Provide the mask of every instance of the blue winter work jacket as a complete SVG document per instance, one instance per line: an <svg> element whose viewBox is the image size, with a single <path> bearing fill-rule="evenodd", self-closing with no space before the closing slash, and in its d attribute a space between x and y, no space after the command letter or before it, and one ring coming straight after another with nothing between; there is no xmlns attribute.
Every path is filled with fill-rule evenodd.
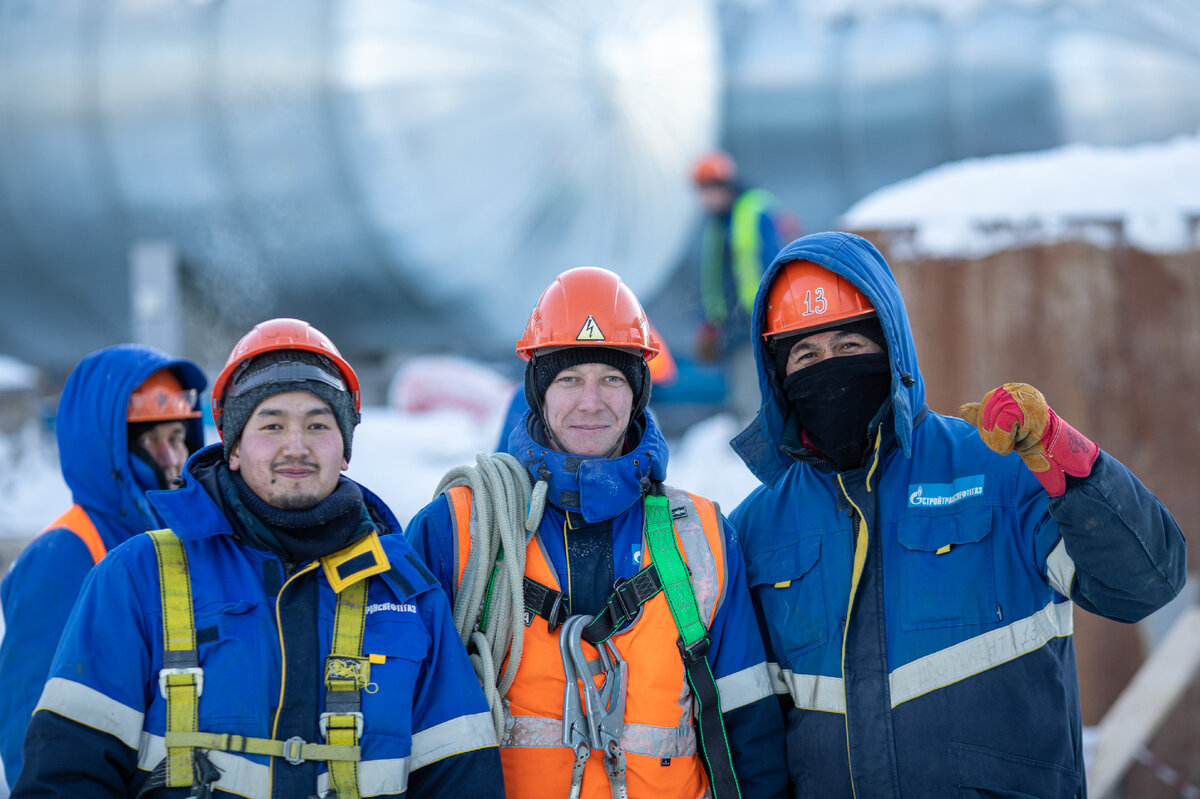
<svg viewBox="0 0 1200 799"><path fill-rule="evenodd" d="M371 663L368 688L361 691L362 733L358 780L362 796L454 797L503 795L497 744L484 697L452 623L446 598L400 534L401 528L389 509L365 488L362 494L381 547L376 555L288 564L271 552L245 545L230 522L215 470L222 467L220 445L212 445L189 458L184 488L151 494L162 519L182 541L190 571L196 642L204 681L198 704L197 731L269 739L323 743L319 721L326 708L326 659L331 649L337 595L329 582L332 573L344 587L368 579L361 655ZM150 536L136 536L112 552L91 572L69 621L26 738L26 764L13 796L134 797L165 754L166 704L160 686L164 640L158 562ZM220 772L215 795L288 799L326 794L330 786L326 762L212 750L206 755ZM147 796L188 796L187 788L159 788Z"/></svg>
<svg viewBox="0 0 1200 799"><path fill-rule="evenodd" d="M14 784L21 767L21 748L27 725L47 676L54 651L83 581L99 556L138 533L160 526L144 492L159 486L149 466L127 451L126 418L131 393L154 372L171 367L185 389L203 390L207 382L200 368L190 361L171 358L156 349L134 345L119 345L86 356L69 375L58 405L56 427L62 474L76 504L94 527L97 538L91 549L84 537L64 526L50 526L28 545L0 583L0 598L4 619L0 657L0 752L8 784ZM200 418L185 420L186 442L192 452L204 443Z"/></svg>
<svg viewBox="0 0 1200 799"><path fill-rule="evenodd" d="M765 277L754 308L754 330L761 330L769 281L787 260L809 260L852 281L874 305L886 336L893 381L876 448L864 467L838 474L827 460L806 449L784 451L785 412L777 398L775 364L759 336L756 361L764 403L757 418L732 444L762 483L731 515L743 542L754 605L764 621L780 693L791 695L787 714L789 769L798 796L917 797L997 796L1078 797L1085 795L1080 712L1072 635L1072 604L1115 620L1135 622L1174 598L1185 580L1185 540L1167 510L1120 462L1102 451L1088 478L1069 478L1066 494L1051 500L1018 455L1000 456L988 448L968 422L929 411L904 303L887 264L872 245L858 236L825 232L797 239L781 251Z"/></svg>
<svg viewBox="0 0 1200 799"><path fill-rule="evenodd" d="M632 578L645 564L643 492L651 480L662 481L667 472L668 448L650 414L643 414L640 440L623 456L612 458L582 458L547 448L530 436L532 415L529 411L508 437L508 451L536 477L549 483L544 515L536 532L537 543L554 572L572 614L595 614L612 592L613 580ZM774 797L786 794L786 769L783 759L783 730L777 702L769 681L762 639L754 619L745 582L742 554L733 530L717 508L723 539L724 594L720 596L709 632L712 642L706 656L717 684L733 762L744 797ZM451 598L457 590L455 531L451 509L444 493L419 512L408 525L408 538ZM646 667L630 661L631 674Z"/></svg>

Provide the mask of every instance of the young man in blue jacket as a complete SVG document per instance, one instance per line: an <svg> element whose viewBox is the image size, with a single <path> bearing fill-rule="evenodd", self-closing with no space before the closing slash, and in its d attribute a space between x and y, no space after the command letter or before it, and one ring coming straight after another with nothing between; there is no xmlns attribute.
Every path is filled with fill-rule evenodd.
<svg viewBox="0 0 1200 799"><path fill-rule="evenodd" d="M1176 596L1185 579L1185 539L1164 506L1121 464L1057 416L1034 387L1007 383L962 409L969 422L929 411L904 303L887 263L869 241L846 233L821 233L797 239L783 249L764 277L752 317L763 406L756 420L732 445L762 483L731 515L745 548L752 596L764 623L780 692L786 695L789 766L796 796L921 797L993 796L1084 797L1079 700L1072 637L1072 603L1110 618L1134 623Z"/></svg>
<svg viewBox="0 0 1200 799"><path fill-rule="evenodd" d="M146 491L169 488L189 455L204 445L198 394L208 383L197 364L141 345L117 345L89 354L70 372L57 408L56 428L63 477L72 494L73 505L27 546L0 583L0 598L4 619L0 655L0 750L7 784L14 784L21 767L21 748L27 725L46 679L55 648L86 575L105 553L136 534L161 526L147 500Z"/></svg>
<svg viewBox="0 0 1200 799"><path fill-rule="evenodd" d="M14 797L250 797L371 796L448 797L503 795L498 754L483 695L451 623L446 598L408 546L391 511L368 490L345 477L361 403L357 376L327 337L303 321L277 318L254 327L235 347L213 388L213 413L224 443L203 449L188 461L181 489L151 496L167 528L133 538L107 556L89 576L68 624L25 740L25 767L14 790Z"/></svg>
<svg viewBox="0 0 1200 799"><path fill-rule="evenodd" d="M441 494L412 520L407 533L451 598L474 643L476 606L464 601L485 593L483 631L506 605L493 590L510 568L517 570L516 604L512 648L476 646L477 653L495 658L496 706L509 797L623 796L680 799L709 796L754 798L786 795L782 724L767 672L761 636L754 621L735 535L713 502L665 485L668 449L647 408L651 382L648 360L657 354L641 304L615 273L585 266L560 274L538 300L516 352L527 361L524 392L530 408L510 435L507 449L518 469L512 479L544 488L544 508L526 523L526 503L507 485L488 503L470 487L456 486ZM486 510L494 504L516 509L528 532L494 561L483 547Z"/></svg>

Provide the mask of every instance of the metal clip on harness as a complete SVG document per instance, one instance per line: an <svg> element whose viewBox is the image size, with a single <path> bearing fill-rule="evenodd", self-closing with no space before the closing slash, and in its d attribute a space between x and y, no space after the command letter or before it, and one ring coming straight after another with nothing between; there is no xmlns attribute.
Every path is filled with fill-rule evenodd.
<svg viewBox="0 0 1200 799"><path fill-rule="evenodd" d="M566 681L563 706L563 744L573 749L575 757L572 773L570 799L576 799L580 796L583 770L593 748L602 752L613 799L626 799L626 757L619 745L623 728L628 675L627 665L614 644L607 639L596 646L599 656L598 661L588 661L582 645L581 631L594 617L585 615L570 616L563 624L560 633L560 650ZM603 685L597 688L593 674L593 663L604 678Z"/></svg>

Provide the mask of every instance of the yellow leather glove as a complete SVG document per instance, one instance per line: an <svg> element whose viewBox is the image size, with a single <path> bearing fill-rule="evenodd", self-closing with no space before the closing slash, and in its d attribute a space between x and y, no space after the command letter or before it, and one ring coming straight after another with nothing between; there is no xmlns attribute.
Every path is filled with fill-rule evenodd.
<svg viewBox="0 0 1200 799"><path fill-rule="evenodd" d="M983 441L992 449L1003 456L1015 451L1039 480L1051 496L1061 496L1066 490L1065 474L1080 477L1088 475L1098 455L1098 447L1060 418L1048 405L1043 395L1033 386L1023 383L1007 383L985 394L981 402L964 404L959 408L962 417L977 428Z"/></svg>

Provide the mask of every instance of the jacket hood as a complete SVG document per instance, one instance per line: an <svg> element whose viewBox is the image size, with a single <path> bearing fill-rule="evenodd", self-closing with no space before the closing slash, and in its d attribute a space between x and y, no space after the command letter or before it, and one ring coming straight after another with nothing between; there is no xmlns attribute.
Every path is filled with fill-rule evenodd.
<svg viewBox="0 0 1200 799"><path fill-rule="evenodd" d="M548 483L547 502L559 508L579 512L587 523L594 523L614 518L642 499L644 486L651 480L662 482L666 475L668 447L651 414L643 412L644 430L638 445L622 456L613 458L577 456L552 449L536 442L529 431L533 412L527 411L521 422L511 433L508 440L508 451L524 465L535 481L541 479Z"/></svg>
<svg viewBox="0 0 1200 799"><path fill-rule="evenodd" d="M58 405L56 427L62 473L75 501L92 512L111 517L114 522L138 533L157 523L143 492L134 476L134 469L146 467L128 452L126 418L130 394L153 373L164 368L172 368L184 388L197 390L197 409L208 381L199 366L189 360L171 357L152 347L125 344L109 347L86 356L69 375ZM184 420L189 450L194 451L204 445L202 418Z"/></svg>
<svg viewBox="0 0 1200 799"><path fill-rule="evenodd" d="M763 403L754 421L731 441L731 446L752 472L767 486L772 486L794 461L780 449L787 411L779 404L774 360L759 332L763 329L769 285L785 263L797 260L810 261L849 280L865 295L874 307L885 335L891 369L892 418L896 440L906 457L911 457L913 422L925 407L925 387L918 367L911 327L901 293L889 266L874 245L860 236L841 232L824 232L804 236L793 241L780 251L764 275L756 296L751 326L758 379Z"/></svg>

